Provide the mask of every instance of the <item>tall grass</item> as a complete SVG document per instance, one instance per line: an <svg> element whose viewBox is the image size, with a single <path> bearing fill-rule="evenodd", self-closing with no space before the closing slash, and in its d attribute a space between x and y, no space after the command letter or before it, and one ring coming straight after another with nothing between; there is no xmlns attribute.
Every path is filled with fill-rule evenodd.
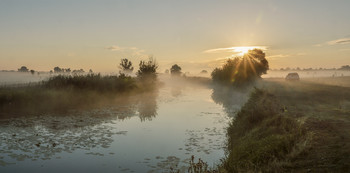
<svg viewBox="0 0 350 173"><path fill-rule="evenodd" d="M227 130L228 140L228 155L224 162L223 167L229 172L243 172L250 171L257 172L262 170L267 171L275 171L284 168L280 167L272 166L273 163L283 161L286 155L291 152L296 142L303 134L303 130L296 120L285 115L284 110L275 97L263 90L255 89L247 103L241 108Z"/></svg>
<svg viewBox="0 0 350 173"><path fill-rule="evenodd" d="M52 77L47 80L37 84L38 85L31 85L19 87L4 87L0 88L0 116L24 115L51 112L65 112L71 109L87 108L109 102L117 97L117 95L121 95L132 92L142 92L146 90L145 88L139 89L144 85L135 78L123 75L115 76L102 76L99 74L89 74L87 75L60 75Z"/></svg>

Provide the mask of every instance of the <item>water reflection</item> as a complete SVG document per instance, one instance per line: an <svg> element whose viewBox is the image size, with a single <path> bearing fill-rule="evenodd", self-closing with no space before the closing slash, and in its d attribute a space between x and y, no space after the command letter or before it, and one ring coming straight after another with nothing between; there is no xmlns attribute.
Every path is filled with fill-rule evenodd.
<svg viewBox="0 0 350 173"><path fill-rule="evenodd" d="M152 119L152 118L156 117L157 113L157 108L158 110L157 103L157 99L159 91L158 90L158 89L152 92L148 92L141 95L138 100L138 106L137 110L138 110L141 121L145 121L147 120L151 121Z"/></svg>
<svg viewBox="0 0 350 173"><path fill-rule="evenodd" d="M174 97L178 97L182 94L182 90L183 88L179 86L173 86L171 89L171 95Z"/></svg>
<svg viewBox="0 0 350 173"><path fill-rule="evenodd" d="M114 141L112 136L121 135L126 135L128 131L119 131L114 125L116 120L124 120L138 115L142 121L151 120L157 115L157 105L158 89L154 91L132 96L125 97L121 100L115 100L114 105L91 110L75 110L63 115L61 114L48 114L30 117L26 116L14 118L4 118L0 119L0 165L4 166L15 163L19 161L30 160L34 161L39 160L50 160L57 154L62 152L67 153L71 153L78 149L88 151L94 148L109 148L112 142ZM84 154L101 155L101 153L95 152L88 152Z"/></svg>
<svg viewBox="0 0 350 173"><path fill-rule="evenodd" d="M223 106L225 111L229 116L233 116L244 104L248 99L248 93L249 95L251 89L242 90L238 90L234 88L225 86L218 85L214 85L213 87L213 91L211 97L215 102L215 103L219 104Z"/></svg>
<svg viewBox="0 0 350 173"><path fill-rule="evenodd" d="M33 117L6 119L0 120L0 166L0 172L46 172L54 170L61 172L74 169L78 172L99 172L103 170L107 172L148 172L168 172L170 167L176 166L185 172L188 165L189 158L193 155L206 161L211 165L218 162L224 155L225 129L230 119L223 110L221 106L214 103L210 96L212 90L206 87L186 87L177 82L180 86L181 95L175 97L172 93L173 85L166 85L159 90L155 90L149 93L125 97L121 100L116 100L103 107L87 111L72 111L65 115L44 115ZM11 162L17 165L10 166Z"/></svg>

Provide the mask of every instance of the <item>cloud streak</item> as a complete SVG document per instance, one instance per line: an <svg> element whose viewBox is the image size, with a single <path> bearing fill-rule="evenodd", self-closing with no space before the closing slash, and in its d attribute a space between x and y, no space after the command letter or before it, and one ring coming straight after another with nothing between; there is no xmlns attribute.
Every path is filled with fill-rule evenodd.
<svg viewBox="0 0 350 173"><path fill-rule="evenodd" d="M238 54L244 52L245 50L258 49L267 50L267 47L265 46L242 46L240 47L233 47L223 48L219 48L211 49L203 51L203 53L234 53Z"/></svg>
<svg viewBox="0 0 350 173"><path fill-rule="evenodd" d="M120 53L124 56L129 56L127 55L136 56L143 57L148 56L144 54L145 50L140 49L136 47L123 47L115 45L113 45L111 46L106 47L106 49L112 51Z"/></svg>
<svg viewBox="0 0 350 173"><path fill-rule="evenodd" d="M294 54L280 54L267 56L267 59L273 60L281 58L292 57L299 56L308 55L305 53L298 53Z"/></svg>
<svg viewBox="0 0 350 173"><path fill-rule="evenodd" d="M345 44L350 44L350 38L340 38L342 39L333 40L328 42L328 45L332 45Z"/></svg>
<svg viewBox="0 0 350 173"><path fill-rule="evenodd" d="M133 50L138 50L138 51L142 50L135 47L122 47L114 45L112 46L110 46L105 49L107 49L111 51L118 51Z"/></svg>

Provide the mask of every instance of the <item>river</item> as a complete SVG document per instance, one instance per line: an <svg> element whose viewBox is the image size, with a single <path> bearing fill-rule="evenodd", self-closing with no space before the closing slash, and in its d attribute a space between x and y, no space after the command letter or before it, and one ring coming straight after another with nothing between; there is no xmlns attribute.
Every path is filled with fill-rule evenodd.
<svg viewBox="0 0 350 173"><path fill-rule="evenodd" d="M211 88L196 85L192 86L176 85L167 83L156 91L128 97L117 104L102 108L82 111L70 111L68 115L46 114L23 118L1 119L0 124L0 172L169 172L170 167L183 171L187 170L189 160L193 154L196 161L199 157L211 166L220 163L220 159L224 157L224 151L226 136L226 128L232 117L228 116L228 112L238 110L245 100L241 98L232 98L234 105L230 109L224 108L225 104L215 99L221 95L215 96Z"/></svg>

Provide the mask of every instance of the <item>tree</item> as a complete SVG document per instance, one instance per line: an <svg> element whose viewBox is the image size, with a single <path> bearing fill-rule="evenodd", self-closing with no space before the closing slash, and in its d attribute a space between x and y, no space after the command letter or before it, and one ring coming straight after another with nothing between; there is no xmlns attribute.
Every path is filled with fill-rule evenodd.
<svg viewBox="0 0 350 173"><path fill-rule="evenodd" d="M130 73L128 74L132 73L132 72L134 68L133 66L132 68L132 62L125 58L126 59L121 59L121 61L119 67L122 71L122 72L126 73Z"/></svg>
<svg viewBox="0 0 350 173"><path fill-rule="evenodd" d="M181 67L176 64L175 64L170 68L170 72L172 75L176 75L179 76L181 73Z"/></svg>
<svg viewBox="0 0 350 173"><path fill-rule="evenodd" d="M207 70L203 70L199 73L202 74L207 74L208 73Z"/></svg>
<svg viewBox="0 0 350 173"><path fill-rule="evenodd" d="M259 49L254 49L249 51L241 57L237 57L233 59L228 59L226 63L220 68L216 68L211 74L213 81L219 83L224 84L228 84L239 87L244 86L253 82L257 79L262 77L260 76L266 73L269 68L268 62L265 57L265 53Z"/></svg>
<svg viewBox="0 0 350 173"><path fill-rule="evenodd" d="M35 71L36 70L30 70L31 74L34 75Z"/></svg>
<svg viewBox="0 0 350 173"><path fill-rule="evenodd" d="M139 69L137 73L137 76L142 79L150 79L155 80L157 78L156 71L158 68L158 66L155 60L154 61L152 57L150 57L148 61L140 61L139 65Z"/></svg>
<svg viewBox="0 0 350 173"><path fill-rule="evenodd" d="M29 70L26 66L22 66L22 67L18 69L18 72L28 72Z"/></svg>
<svg viewBox="0 0 350 173"><path fill-rule="evenodd" d="M62 70L61 68L57 66L58 67L54 67L54 71L55 73L59 73L63 72L63 68Z"/></svg>
<svg viewBox="0 0 350 173"><path fill-rule="evenodd" d="M343 65L345 66L340 66L342 67L338 69L340 70L350 70L350 66L348 65Z"/></svg>
<svg viewBox="0 0 350 173"><path fill-rule="evenodd" d="M85 71L82 69L78 69L80 70L73 70L72 73L76 74L80 73L84 73Z"/></svg>

